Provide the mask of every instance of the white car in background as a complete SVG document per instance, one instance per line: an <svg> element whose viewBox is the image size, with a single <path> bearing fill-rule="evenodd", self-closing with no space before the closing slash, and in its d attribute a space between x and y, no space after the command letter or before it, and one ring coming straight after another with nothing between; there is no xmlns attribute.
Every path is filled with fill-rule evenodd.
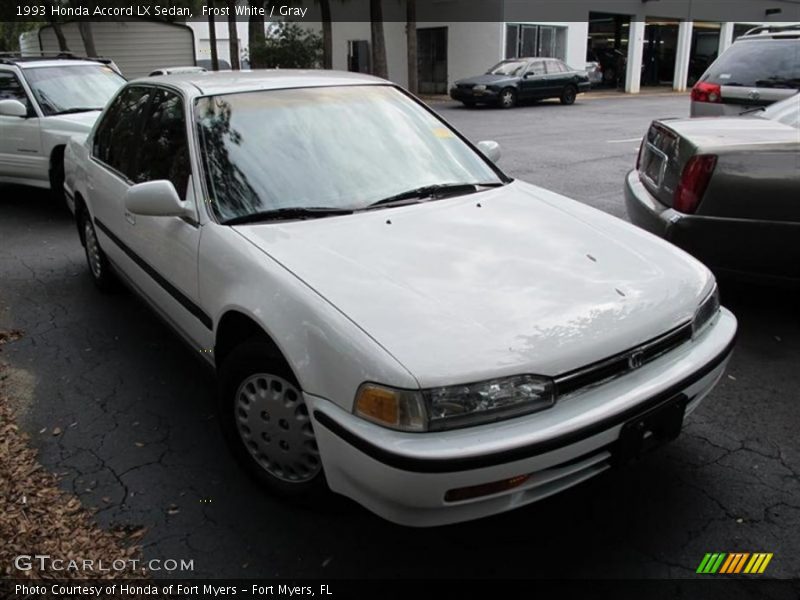
<svg viewBox="0 0 800 600"><path fill-rule="evenodd" d="M392 521L417 527L453 523L513 509L563 490L678 434L684 419L713 388L730 357L736 330L735 316L720 306L714 277L701 263L660 239L618 219L538 187L510 179L497 168L498 145L484 141L476 147L424 105L387 81L352 73L284 71L182 74L131 81L110 103L86 143L71 142L66 153L66 185L94 283L105 289L117 274L148 301L219 374L221 423L238 458L252 474L279 495L313 494L328 486Z"/></svg>
<svg viewBox="0 0 800 600"><path fill-rule="evenodd" d="M82 141L91 129L105 104L126 80L110 66L94 60L73 58L24 57L0 54L0 182L14 183L51 189L57 198L63 197L63 152L68 141L73 138Z"/></svg>

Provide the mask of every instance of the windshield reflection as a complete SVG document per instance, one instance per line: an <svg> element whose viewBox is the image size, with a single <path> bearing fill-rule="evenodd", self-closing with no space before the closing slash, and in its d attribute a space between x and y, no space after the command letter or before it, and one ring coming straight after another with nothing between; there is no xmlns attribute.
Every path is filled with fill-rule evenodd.
<svg viewBox="0 0 800 600"><path fill-rule="evenodd" d="M432 114L391 86L371 85L260 91L199 98L195 112L207 182L213 208L219 219L225 221L255 213L290 208L318 207L361 209L381 199L422 186L460 182L490 184L503 183L498 175L485 159L474 151Z"/></svg>

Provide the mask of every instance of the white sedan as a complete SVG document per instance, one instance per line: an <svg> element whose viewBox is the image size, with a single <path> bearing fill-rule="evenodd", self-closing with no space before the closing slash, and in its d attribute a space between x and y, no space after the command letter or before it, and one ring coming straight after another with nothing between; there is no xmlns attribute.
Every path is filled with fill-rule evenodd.
<svg viewBox="0 0 800 600"><path fill-rule="evenodd" d="M85 143L71 143L66 152L66 186L94 283L106 289L117 275L139 293L218 371L221 421L237 457L251 473L279 495L320 494L327 486L394 522L417 526L440 525L502 512L559 492L678 435L684 420L719 380L733 347L737 320L720 305L713 275L694 258L632 225L546 190L510 178L497 169L498 145L486 141L475 146L420 102L386 81L354 73L282 71L169 75L129 82L109 105Z"/></svg>

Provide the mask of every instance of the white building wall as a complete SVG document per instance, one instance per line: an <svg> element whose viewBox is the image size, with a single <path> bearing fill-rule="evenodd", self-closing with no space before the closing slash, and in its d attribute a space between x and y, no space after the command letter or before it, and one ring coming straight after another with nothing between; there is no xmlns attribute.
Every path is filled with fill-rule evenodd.
<svg viewBox="0 0 800 600"><path fill-rule="evenodd" d="M201 60L211 60L210 29L207 21L190 21L186 23L194 31L196 50L196 59ZM215 24L218 58L227 61L230 65L230 51L228 23L227 18L215 18ZM240 53L245 56L249 44L248 23L244 21L237 21L237 36L239 41Z"/></svg>
<svg viewBox="0 0 800 600"><path fill-rule="evenodd" d="M499 23L466 22L448 23L448 86L459 79L482 73L504 58L504 24ZM420 23L417 28L432 27L439 27L443 24L432 23L424 24Z"/></svg>

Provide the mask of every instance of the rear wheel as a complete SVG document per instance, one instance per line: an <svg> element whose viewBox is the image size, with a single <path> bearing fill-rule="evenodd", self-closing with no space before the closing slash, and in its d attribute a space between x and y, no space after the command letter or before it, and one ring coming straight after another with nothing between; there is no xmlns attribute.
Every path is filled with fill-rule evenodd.
<svg viewBox="0 0 800 600"><path fill-rule="evenodd" d="M81 235L84 246L89 272L95 285L101 290L106 291L113 289L115 283L114 276L106 256L100 245L88 211L85 208L80 211L78 216Z"/></svg>
<svg viewBox="0 0 800 600"><path fill-rule="evenodd" d="M502 108L506 109L511 108L515 106L517 102L517 92L512 88L504 88L500 93L498 97L498 105Z"/></svg>
<svg viewBox="0 0 800 600"><path fill-rule="evenodd" d="M574 86L570 85L565 87L561 94L560 98L560 102L565 105L571 105L575 102L577 95L577 90Z"/></svg>
<svg viewBox="0 0 800 600"><path fill-rule="evenodd" d="M238 346L225 360L220 371L219 409L224 433L236 457L248 473L271 491L281 496L312 496L326 489L321 460L309 413L300 386L286 363L265 340L256 339Z"/></svg>

